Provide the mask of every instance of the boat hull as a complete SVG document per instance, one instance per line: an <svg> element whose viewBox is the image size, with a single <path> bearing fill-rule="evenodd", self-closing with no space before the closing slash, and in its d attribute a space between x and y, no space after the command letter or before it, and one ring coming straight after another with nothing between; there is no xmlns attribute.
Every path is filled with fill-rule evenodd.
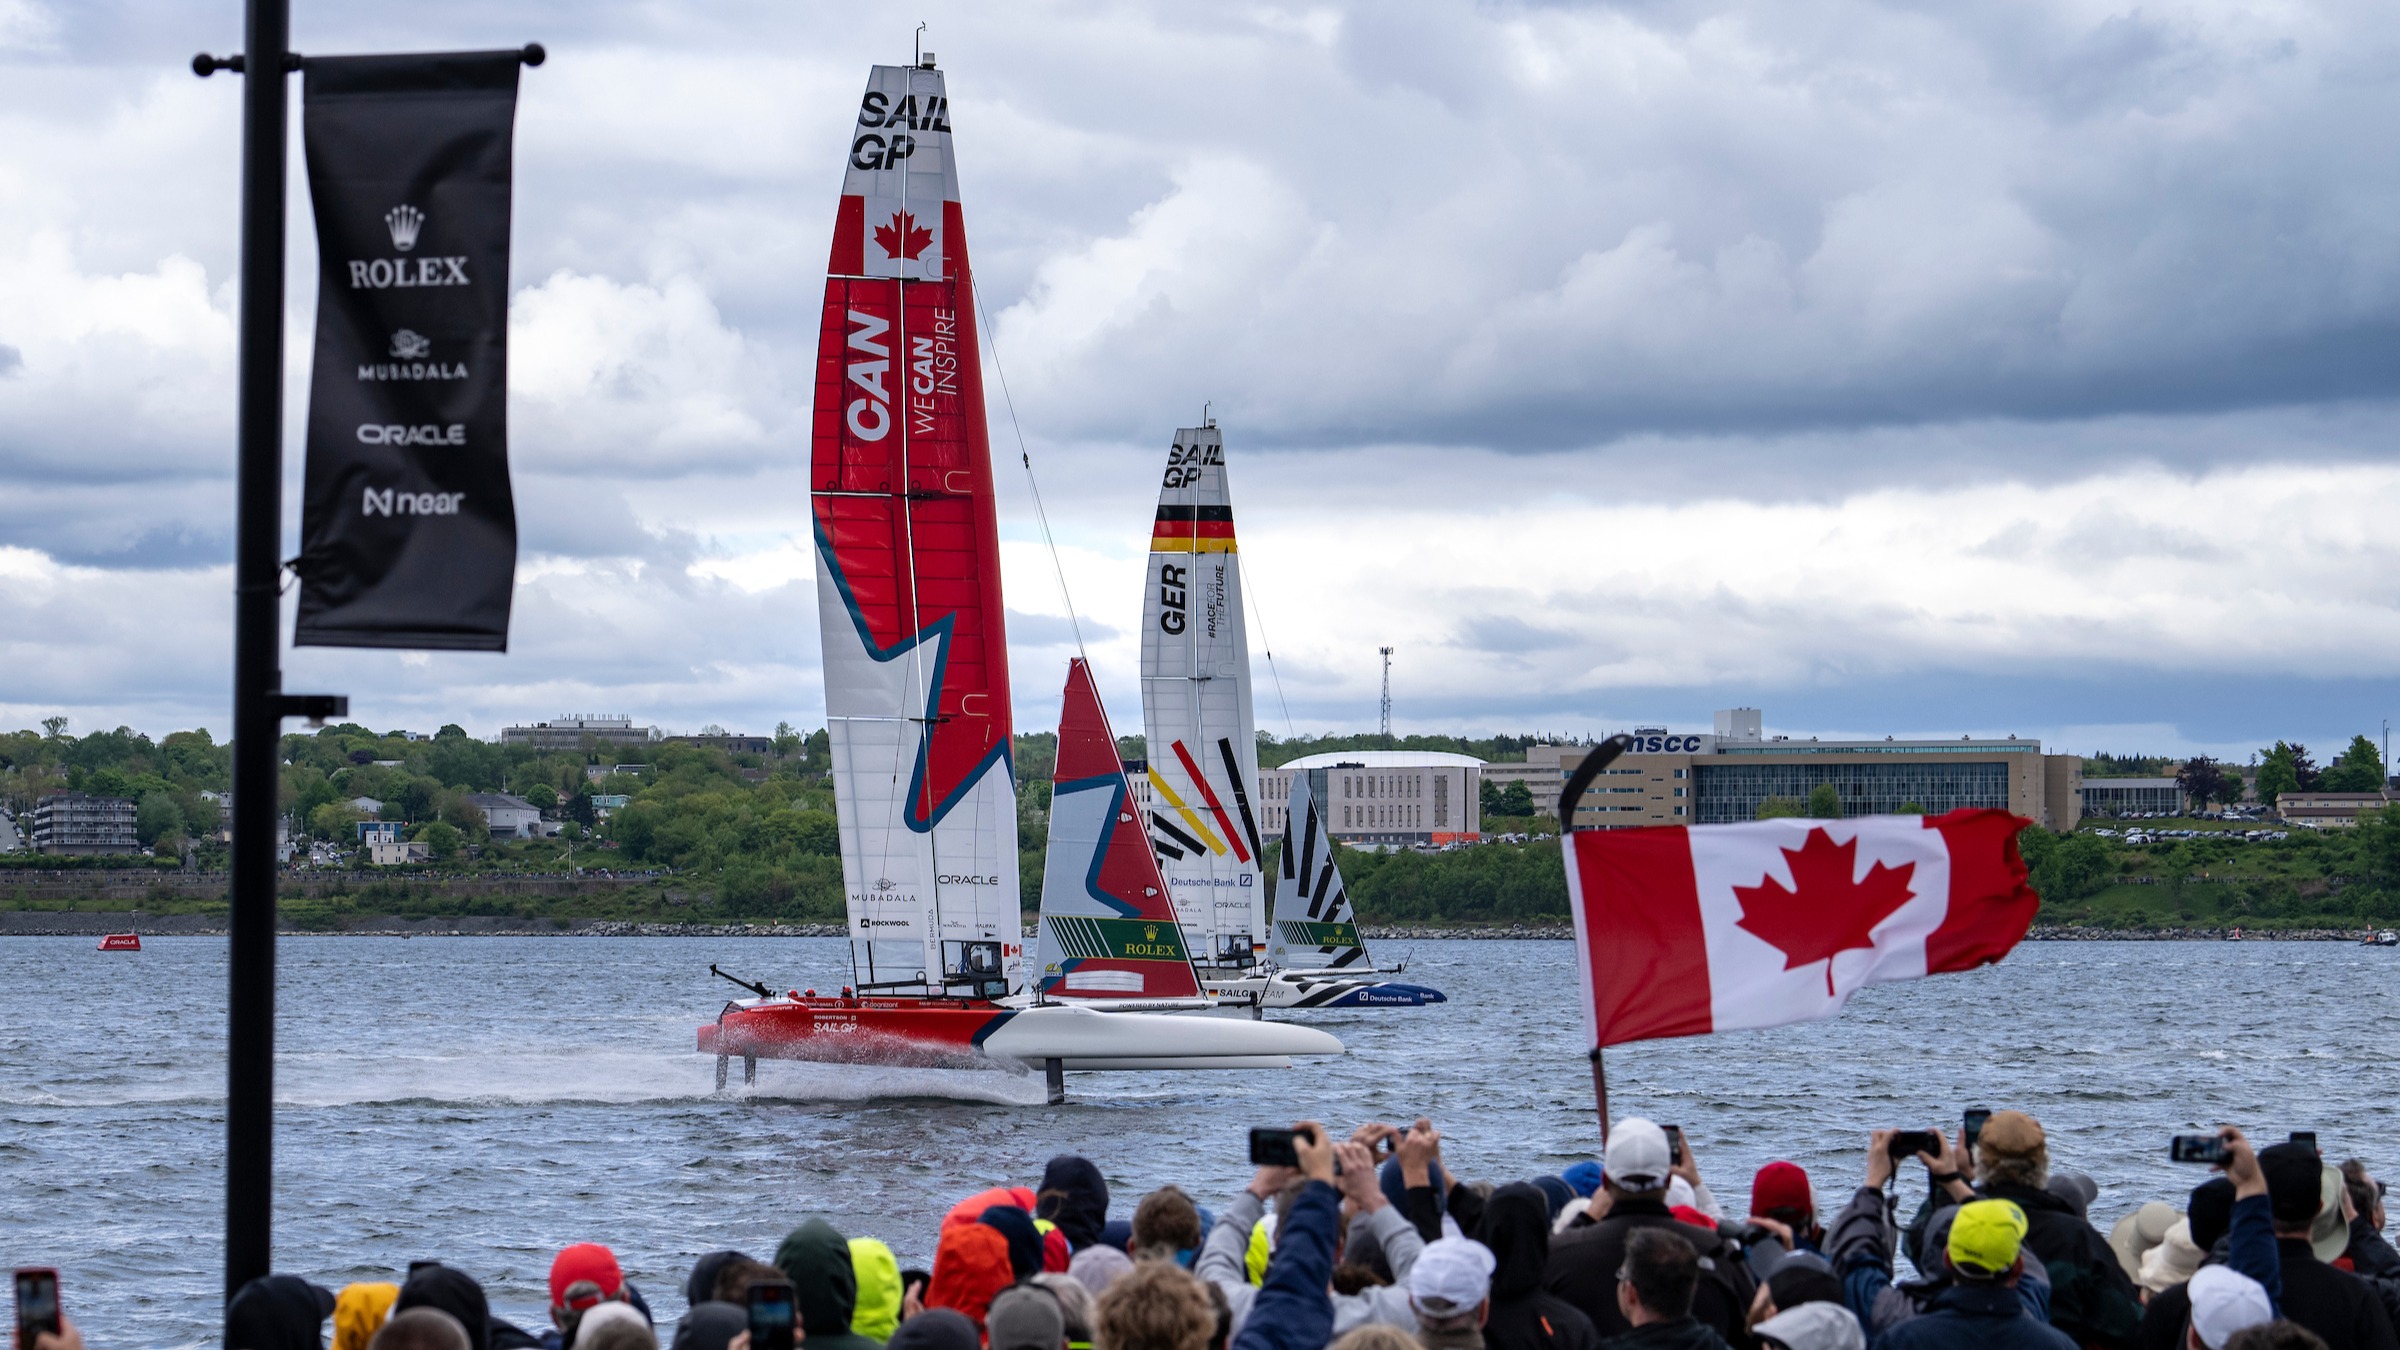
<svg viewBox="0 0 2400 1350"><path fill-rule="evenodd" d="M697 1050L722 1057L933 1067L968 1067L995 1060L1041 1065L1055 1058L1066 1068L1287 1068L1291 1056L1341 1054L1341 1041L1313 1028L1232 1018L1111 1011L1068 1005L1013 1006L977 999L800 997L729 1003L716 1022L698 1028Z"/></svg>
<svg viewBox="0 0 2400 1350"><path fill-rule="evenodd" d="M139 951L143 949L138 934L125 933L121 934L110 934L103 937L97 948L101 951Z"/></svg>
<svg viewBox="0 0 2400 1350"><path fill-rule="evenodd" d="M1229 1000L1252 1002L1272 1010L1300 1010L1420 1007L1447 1002L1445 994L1431 987L1381 979L1328 979L1283 972L1274 976L1208 982L1209 990Z"/></svg>

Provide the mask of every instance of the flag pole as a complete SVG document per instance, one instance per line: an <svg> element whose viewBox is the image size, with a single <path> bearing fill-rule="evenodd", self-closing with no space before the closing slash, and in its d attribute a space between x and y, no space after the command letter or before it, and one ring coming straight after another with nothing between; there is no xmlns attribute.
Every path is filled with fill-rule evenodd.
<svg viewBox="0 0 2400 1350"><path fill-rule="evenodd" d="M1562 854L1566 836L1572 833L1575 807L1594 779L1632 745L1631 737L1619 732L1603 740L1587 753L1563 785L1558 804L1558 818L1561 826ZM1602 1047L1597 1042L1588 1054L1602 1141L1607 1137L1610 1122ZM1600 1029L1594 1024L1595 1040Z"/></svg>

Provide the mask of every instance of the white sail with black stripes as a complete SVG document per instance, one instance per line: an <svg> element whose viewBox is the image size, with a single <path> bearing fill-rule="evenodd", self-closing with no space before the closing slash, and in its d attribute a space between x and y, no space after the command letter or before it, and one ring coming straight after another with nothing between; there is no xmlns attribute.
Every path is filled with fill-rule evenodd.
<svg viewBox="0 0 2400 1350"><path fill-rule="evenodd" d="M1343 972L1373 970L1333 853L1333 846L1314 798L1309 773L1302 769L1290 775L1290 791L1273 904L1273 930L1269 946L1270 962L1280 970Z"/></svg>
<svg viewBox="0 0 2400 1350"><path fill-rule="evenodd" d="M1166 468L1153 532L1144 604L1141 669L1150 797L1147 825L1193 958L1205 974L1250 966L1265 939L1266 895L1254 794L1257 772L1250 675L1237 550L1220 431L1212 424L1177 430Z"/></svg>

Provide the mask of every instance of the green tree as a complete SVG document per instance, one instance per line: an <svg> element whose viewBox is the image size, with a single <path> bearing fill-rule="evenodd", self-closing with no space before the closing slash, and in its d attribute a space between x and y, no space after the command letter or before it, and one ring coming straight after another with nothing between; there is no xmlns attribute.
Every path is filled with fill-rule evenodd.
<svg viewBox="0 0 2400 1350"><path fill-rule="evenodd" d="M1926 814L1926 809L1920 802L1910 801L1902 804L1897 810L1897 814L1912 814L1921 816Z"/></svg>
<svg viewBox="0 0 2400 1350"><path fill-rule="evenodd" d="M186 822L174 797L166 791L152 791L145 794L137 804L136 831L138 840L146 846L155 845L163 838L181 838L187 831Z"/></svg>
<svg viewBox="0 0 2400 1350"><path fill-rule="evenodd" d="M319 838L337 842L350 842L356 834L355 825L364 817L346 802L327 802L314 808L307 817L310 832Z"/></svg>
<svg viewBox="0 0 2400 1350"><path fill-rule="evenodd" d="M2378 747L2364 735L2357 735L2338 758L2324 770L2320 782L2322 790L2341 792L2372 792L2381 790L2385 784L2384 764Z"/></svg>
<svg viewBox="0 0 2400 1350"><path fill-rule="evenodd" d="M1753 818L1761 820L1779 818L1800 817L1807 814L1807 807L1800 799L1782 796L1770 796L1761 800Z"/></svg>
<svg viewBox="0 0 2400 1350"><path fill-rule="evenodd" d="M2262 751L2260 764L2255 777L2255 786L2261 801L2273 805L2282 793L2313 790L2318 775L2304 745L2288 743L2279 740L2273 747Z"/></svg>
<svg viewBox="0 0 2400 1350"><path fill-rule="evenodd" d="M535 784L524 791L522 795L525 801L537 808L546 811L554 808L560 803L557 791L546 784Z"/></svg>
<svg viewBox="0 0 2400 1350"><path fill-rule="evenodd" d="M1825 783L1812 788L1807 798L1806 816L1816 819L1840 819L1843 814L1843 806L1837 789L1831 784Z"/></svg>
<svg viewBox="0 0 2400 1350"><path fill-rule="evenodd" d="M433 859L446 861L455 858L461 849L463 838L459 829L443 821L437 820L420 827L417 837L428 845L428 852Z"/></svg>
<svg viewBox="0 0 2400 1350"><path fill-rule="evenodd" d="M1499 794L1499 808L1496 814L1511 817L1532 816L1537 809L1527 784L1520 780L1508 782Z"/></svg>

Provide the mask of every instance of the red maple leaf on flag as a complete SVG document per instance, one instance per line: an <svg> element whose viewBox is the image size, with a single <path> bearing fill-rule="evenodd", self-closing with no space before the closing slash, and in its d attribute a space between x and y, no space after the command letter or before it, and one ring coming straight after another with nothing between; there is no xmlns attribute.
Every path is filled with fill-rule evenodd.
<svg viewBox="0 0 2400 1350"><path fill-rule="evenodd" d="M889 223L877 226L874 231L875 241L889 256L895 258L916 259L931 242L933 237L931 230L917 226L912 214L901 212L894 215Z"/></svg>
<svg viewBox="0 0 2400 1350"><path fill-rule="evenodd" d="M1823 828L1812 829L1800 849L1783 848L1795 885L1790 890L1770 876L1761 885L1733 888L1744 914L1737 924L1786 954L1786 971L1824 960L1828 995L1834 994L1832 958L1847 949L1873 949L1872 929L1910 900L1914 861L1894 868L1878 861L1862 880L1854 880L1857 839L1837 844Z"/></svg>

